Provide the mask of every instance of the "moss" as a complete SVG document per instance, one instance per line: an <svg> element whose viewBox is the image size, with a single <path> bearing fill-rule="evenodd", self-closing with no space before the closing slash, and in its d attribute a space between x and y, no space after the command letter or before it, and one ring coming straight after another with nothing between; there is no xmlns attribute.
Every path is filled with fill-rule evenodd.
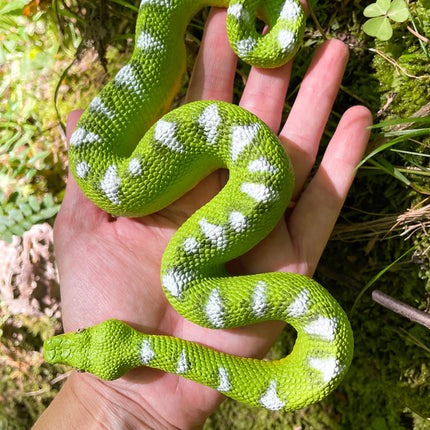
<svg viewBox="0 0 430 430"><path fill-rule="evenodd" d="M430 394L428 367L428 333L425 328L412 323L372 302L369 292L363 296L351 318L355 341L354 359L350 370L338 391L347 402L336 402L336 411L341 417L340 428L357 429L369 428L414 429L414 421L421 417L426 418L430 416L430 408L427 400ZM366 252L366 243L348 243L337 241L330 242L320 267L331 271L323 270L318 272L321 281L340 301L343 306L349 313L355 299L369 279L381 270L411 245L400 240L395 243L388 241L377 243ZM380 289L405 302L418 307L417 303L424 299L422 282L418 277L418 267L411 261L407 261L385 274L374 287ZM335 256L341 254L346 257L340 260Z"/></svg>
<svg viewBox="0 0 430 430"><path fill-rule="evenodd" d="M0 339L2 362L0 369L0 429L20 430L31 426L57 394L60 384L52 385L58 371L64 372L65 366L51 367L46 364L40 351L44 340L54 334L55 327L59 327L58 320L55 324L53 319L44 316L38 317L29 317L22 315L7 316L7 309L1 307L0 314L4 316Z"/></svg>
<svg viewBox="0 0 430 430"><path fill-rule="evenodd" d="M409 31L405 31L404 24L397 24L392 39L386 42L375 42L375 49L379 51L374 57L373 64L375 71L375 75L380 83L381 106L385 105L388 98L395 97L386 110L390 116L407 117L411 115L428 102L430 78L429 67L430 59L426 57L419 43L419 39ZM430 16L428 7L423 6L423 2L419 1L410 7L418 29L425 38L430 38ZM388 57L394 64L389 63L383 56Z"/></svg>

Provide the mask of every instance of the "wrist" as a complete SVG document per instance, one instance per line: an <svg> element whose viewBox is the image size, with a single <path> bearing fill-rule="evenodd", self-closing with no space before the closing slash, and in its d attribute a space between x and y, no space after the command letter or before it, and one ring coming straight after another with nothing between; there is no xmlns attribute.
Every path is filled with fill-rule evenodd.
<svg viewBox="0 0 430 430"><path fill-rule="evenodd" d="M114 430L128 428L151 429L155 428L169 430L177 428L166 422L163 418L139 405L137 399L132 399L92 375L78 373L73 371L59 393L48 408L34 425L33 430L70 430L108 428Z"/></svg>

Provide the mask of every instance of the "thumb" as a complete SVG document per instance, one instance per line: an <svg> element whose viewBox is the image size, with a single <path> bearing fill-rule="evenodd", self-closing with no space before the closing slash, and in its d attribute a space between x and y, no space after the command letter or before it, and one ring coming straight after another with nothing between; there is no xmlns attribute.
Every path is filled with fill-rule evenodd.
<svg viewBox="0 0 430 430"><path fill-rule="evenodd" d="M75 128L78 121L82 115L84 111L83 109L78 109L80 110L75 110L70 112L68 116L66 127L67 147L68 147L70 139L71 136Z"/></svg>
<svg viewBox="0 0 430 430"><path fill-rule="evenodd" d="M57 239L64 238L66 242L72 236L84 230L90 230L100 223L100 216L106 216L108 215L92 203L85 195L79 187L69 169L66 188L61 208L57 216L55 223L55 233ZM67 120L66 130L67 146L69 144L71 136L76 125L84 110L75 110L70 113Z"/></svg>

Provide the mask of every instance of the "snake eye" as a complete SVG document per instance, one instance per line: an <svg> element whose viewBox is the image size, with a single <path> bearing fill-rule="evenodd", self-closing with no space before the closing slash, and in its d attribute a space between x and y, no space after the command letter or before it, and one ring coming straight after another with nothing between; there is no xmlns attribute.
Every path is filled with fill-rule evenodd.
<svg viewBox="0 0 430 430"><path fill-rule="evenodd" d="M85 373L85 370L77 368L76 367L76 371L79 373Z"/></svg>
<svg viewBox="0 0 430 430"><path fill-rule="evenodd" d="M82 333L87 329L83 328L78 328L80 329L77 329L76 333L80 334L81 333Z"/></svg>

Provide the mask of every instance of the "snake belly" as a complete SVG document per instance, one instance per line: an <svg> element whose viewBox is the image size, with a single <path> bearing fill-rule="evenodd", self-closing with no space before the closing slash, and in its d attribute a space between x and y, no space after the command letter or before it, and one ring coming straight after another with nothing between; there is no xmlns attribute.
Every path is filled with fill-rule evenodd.
<svg viewBox="0 0 430 430"><path fill-rule="evenodd" d="M295 410L320 400L331 392L343 378L352 360L353 340L351 328L343 310L324 288L310 278L290 273L268 273L244 276L230 276L225 269L225 263L247 252L271 231L283 215L293 190L294 176L290 161L278 139L268 127L254 115L238 106L218 101L204 101L191 103L165 114L179 88L181 74L185 66L185 50L182 36L192 16L203 6L228 7L227 28L232 47L239 56L251 64L262 67L278 67L292 57L300 45L304 30L304 14L297 0L142 0L137 21L135 47L131 60L91 103L81 118L70 140L69 158L71 170L84 193L99 207L116 216L141 216L153 213L165 207L189 190L210 173L220 168L229 169L229 180L218 195L197 211L180 227L167 246L161 263L161 282L168 300L182 316L202 326L217 329L237 327L269 320L284 320L297 330L297 338L293 351L286 358L271 362L228 355L178 338L139 333L121 321L109 320L90 328L50 338L43 344L46 361L70 364L107 380L117 379L132 368L144 365L161 369L207 385L239 401L273 410ZM264 37L255 31L255 15L269 24L269 30Z"/></svg>

